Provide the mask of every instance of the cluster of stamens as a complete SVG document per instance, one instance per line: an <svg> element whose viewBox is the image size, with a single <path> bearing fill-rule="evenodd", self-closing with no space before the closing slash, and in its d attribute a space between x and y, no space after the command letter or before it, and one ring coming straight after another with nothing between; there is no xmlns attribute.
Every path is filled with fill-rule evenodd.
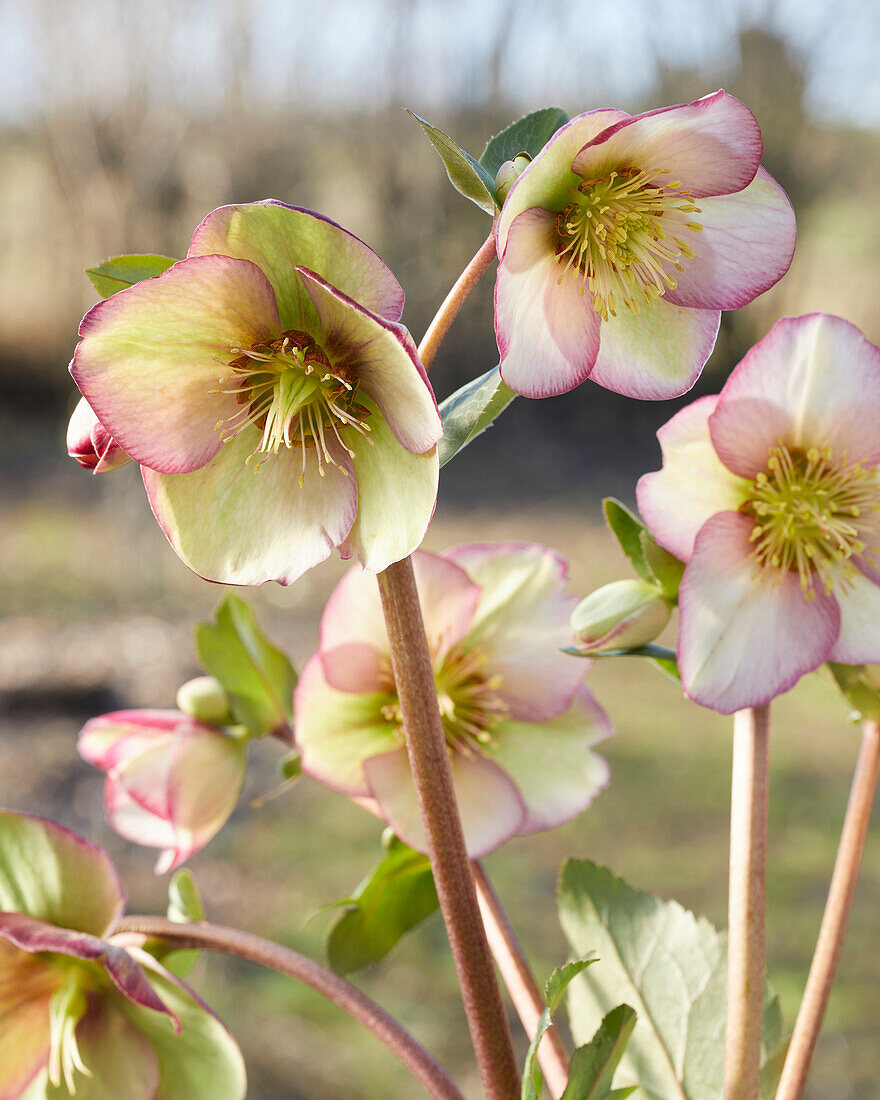
<svg viewBox="0 0 880 1100"><path fill-rule="evenodd" d="M232 347L228 374L221 378L217 389L210 392L234 395L240 411L216 424L226 444L251 426L263 433L246 462L258 455L278 454L281 449L301 448L302 471L299 484L304 483L308 450L315 449L320 476L324 476L326 465L335 465L345 475L349 472L339 461L336 445L354 459L355 453L350 444L352 429L372 445L366 420L371 411L357 400L358 380L342 367L333 367L323 349L306 332L288 331L276 340L248 347Z"/></svg>
<svg viewBox="0 0 880 1100"><path fill-rule="evenodd" d="M766 472L757 474L750 497L741 510L756 517L751 536L755 557L762 566L798 573L803 594L808 601L814 599L817 580L829 593L836 584L845 592L858 572L853 557L857 556L874 566L880 554L880 484L877 467L849 462L847 451L836 461L830 448L789 448L781 443L770 450Z"/></svg>
<svg viewBox="0 0 880 1100"><path fill-rule="evenodd" d="M556 216L556 257L565 267L558 280L573 266L583 275L582 296L589 290L594 308L605 321L624 307L637 315L642 304L649 304L677 285L669 269L683 270L682 261L695 256L687 241L674 233L687 229L697 232L703 227L689 215L702 212L691 197L691 188L682 188L680 180L661 185L656 182L660 176L669 174L670 169L646 170L625 167L600 178L585 179L578 187L578 197Z"/></svg>

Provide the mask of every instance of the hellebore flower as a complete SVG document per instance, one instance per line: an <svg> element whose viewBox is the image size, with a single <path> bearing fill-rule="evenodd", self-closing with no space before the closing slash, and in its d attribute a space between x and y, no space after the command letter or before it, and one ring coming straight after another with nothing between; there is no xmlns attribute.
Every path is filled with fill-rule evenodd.
<svg viewBox="0 0 880 1100"><path fill-rule="evenodd" d="M499 263L495 294L495 320L503 381L527 397L545 397L568 391L588 378L606 388L639 399L665 399L683 394L694 384L715 343L721 310L742 307L777 282L790 266L795 242L795 219L786 194L759 164L763 145L758 122L746 106L722 90L694 102L632 116L613 108L583 113L561 128L512 184L499 217L497 235Z"/></svg>
<svg viewBox="0 0 880 1100"><path fill-rule="evenodd" d="M455 789L469 854L478 858L512 836L532 833L568 821L587 807L608 782L608 765L591 747L612 733L606 716L583 684L583 663L559 651L570 639L568 621L576 599L564 593L567 566L556 553L538 545L512 544L461 546L439 555L418 551L412 559L432 658ZM348 573L331 596L322 618L319 650L304 667L295 693L295 734L306 773L361 802L387 822L409 845L424 851L425 839L402 731L402 719L391 670L389 648L377 587L372 577L356 569Z"/></svg>
<svg viewBox="0 0 880 1100"><path fill-rule="evenodd" d="M655 640L669 622L673 605L656 585L643 580L627 579L610 583L598 589L579 603L571 617L571 629L575 636L577 647L584 652L641 647Z"/></svg>
<svg viewBox="0 0 880 1100"><path fill-rule="evenodd" d="M246 742L243 738L174 710L132 710L110 713L90 720L79 734L78 749L85 760L106 773L104 796L108 823L116 832L133 843L163 849L154 869L158 875L175 869L201 848L222 828L237 803L246 773Z"/></svg>
<svg viewBox="0 0 880 1100"><path fill-rule="evenodd" d="M74 410L69 423L67 434L67 453L85 468L90 469L96 474L109 472L125 465L131 460L101 423L85 399L81 398Z"/></svg>
<svg viewBox="0 0 880 1100"><path fill-rule="evenodd" d="M78 386L113 437L141 467L153 511L177 554L198 574L223 583L257 584L271 578L287 585L336 548L377 572L410 553L420 543L435 504L438 473L435 445L442 432L437 405L408 332L399 324L404 294L391 272L366 245L331 221L309 212L270 201L215 209L196 230L186 259L98 304L84 318L70 370Z"/></svg>
<svg viewBox="0 0 880 1100"><path fill-rule="evenodd" d="M679 593L680 623L678 662L685 691L692 699L724 713L768 702L825 661L853 664L880 662L880 351L846 320L820 313L779 321L736 367L719 395L701 398L675 415L659 432L664 468L641 478L638 487L639 508L660 545L687 563Z"/></svg>
<svg viewBox="0 0 880 1100"><path fill-rule="evenodd" d="M77 1100L237 1100L246 1096L245 1072L238 1046L201 1000L146 952L114 943L111 932L123 912L126 895L106 852L49 820L0 811L0 1099L56 1100L75 1093Z"/></svg>

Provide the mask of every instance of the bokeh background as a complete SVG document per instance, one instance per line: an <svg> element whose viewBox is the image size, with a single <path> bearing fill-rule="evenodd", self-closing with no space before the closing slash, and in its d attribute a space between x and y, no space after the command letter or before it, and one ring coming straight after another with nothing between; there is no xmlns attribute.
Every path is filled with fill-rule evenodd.
<svg viewBox="0 0 880 1100"><path fill-rule="evenodd" d="M725 321L697 393L717 391L737 359L779 316L821 309L847 316L879 342L880 244L880 10L872 0L615 1L482 0L0 0L0 708L0 802L55 817L110 848L128 882L133 910L162 910L166 885L151 875L152 852L123 845L102 823L100 778L77 759L74 735L88 716L122 706L171 706L178 683L196 672L191 624L209 615L223 593L186 572L151 519L135 469L92 479L64 456L64 426L76 398L66 368L80 317L96 298L81 269L124 251L183 255L194 226L216 205L270 196L320 210L370 242L394 269L409 295L404 319L418 339L445 292L490 228L485 215L453 191L435 154L400 107L410 105L478 155L487 137L527 110L556 103L571 113L613 104L634 111L689 100L723 86L752 106L764 130L765 163L792 195L799 222L798 255L782 284ZM614 783L589 812L562 830L509 844L486 862L542 978L567 955L551 902L557 868L568 853L606 863L636 886L671 897L725 925L730 722L683 703L675 686L650 667L623 661L594 668L589 680L619 729L607 747ZM636 404L588 384L544 403L516 400L496 427L444 470L430 549L477 539L534 539L564 551L580 592L628 572L601 525L599 499L612 493L632 502L635 479L659 462L654 432L683 402ZM339 797L306 782L255 809L251 804L276 784L274 745L256 745L246 794L231 825L191 863L213 918L262 932L320 956L327 917L306 921L313 908L349 893L378 855L379 825ZM859 736L842 702L815 676L773 706L768 965L792 1024L820 917ZM233 961L202 962L196 981L227 1019L248 1057L252 1100L287 1097L407 1100L418 1093L383 1050L309 992ZM880 829L875 825L810 1093L814 1100L870 1100L880 1094ZM438 917L404 941L384 966L357 981L405 1021L479 1096ZM286 590L271 586L250 594L269 633L301 664L315 647L319 611L343 567L331 561ZM486 277L456 323L431 373L439 397L497 362L491 323L491 276Z"/></svg>

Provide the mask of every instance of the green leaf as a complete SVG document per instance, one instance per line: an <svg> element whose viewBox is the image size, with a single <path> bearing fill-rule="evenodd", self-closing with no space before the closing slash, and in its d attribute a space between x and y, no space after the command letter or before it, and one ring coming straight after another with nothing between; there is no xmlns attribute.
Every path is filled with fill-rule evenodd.
<svg viewBox="0 0 880 1100"><path fill-rule="evenodd" d="M605 1100L613 1094L611 1087L614 1074L626 1048L636 1023L637 1015L629 1005L621 1004L605 1016L590 1043L577 1049L571 1059L569 1078L562 1100ZM623 1090L615 1090L617 1095L627 1095L635 1089L631 1087Z"/></svg>
<svg viewBox="0 0 880 1100"><path fill-rule="evenodd" d="M167 916L169 920L181 923L197 922L205 920L205 910L194 878L188 869L182 868L176 871L169 882ZM169 971L179 978L184 978L192 969L201 953L195 949L178 949L170 948L161 941L156 941L147 947L152 955L158 958Z"/></svg>
<svg viewBox="0 0 880 1100"><path fill-rule="evenodd" d="M828 662L828 667L837 686L845 698L861 717L873 721L880 721L880 692L863 681L864 665L848 665Z"/></svg>
<svg viewBox="0 0 880 1100"><path fill-rule="evenodd" d="M602 501L606 522L618 541L624 553L630 560L636 572L642 579L658 585L670 600L677 600L679 586L685 565L658 545L652 534L637 516L615 498L607 498Z"/></svg>
<svg viewBox="0 0 880 1100"><path fill-rule="evenodd" d="M239 597L229 594L218 607L215 623L204 622L197 625L195 634L198 654L206 670L220 681L230 698L230 707L236 722L246 726L255 737L285 730L292 715L292 702L297 676L289 659L265 638L259 627L251 606Z"/></svg>
<svg viewBox="0 0 880 1100"><path fill-rule="evenodd" d="M585 861L571 860L563 868L559 891L560 921L572 947L577 953L588 947L599 954L601 962L569 989L569 1011L573 1034L579 1043L592 1035L607 1011L624 999L635 1007L639 1017L619 1066L620 1085L641 1087L649 1100L722 1100L726 982L726 937L674 901L667 902L634 890L606 869ZM767 985L764 1005L762 1063L773 1061L782 1043L782 1021L777 999ZM768 1085L762 1083L762 1097L769 1099Z"/></svg>
<svg viewBox="0 0 880 1100"><path fill-rule="evenodd" d="M496 367L468 383L445 399L439 406L444 434L439 443L438 450L441 467L491 425L498 416L512 401L516 395L501 379L499 368Z"/></svg>
<svg viewBox="0 0 880 1100"><path fill-rule="evenodd" d="M355 890L349 904L329 928L326 945L329 962L337 973L347 974L381 961L405 933L432 914L439 906L428 857L412 850L394 836L389 842L387 853Z"/></svg>
<svg viewBox="0 0 880 1100"><path fill-rule="evenodd" d="M659 545L645 528L640 535L640 540L644 561L666 596L671 600L677 601L679 588L685 567L684 563L669 553Z"/></svg>
<svg viewBox="0 0 880 1100"><path fill-rule="evenodd" d="M570 982L588 966L597 961L596 955L589 954L580 959L568 962L554 971L545 985L545 1001L547 1005L539 1020L535 1035L528 1049L524 1065L521 1095L521 1100L538 1100L543 1082L543 1077L537 1059L537 1051L542 1037L551 1024L554 1015Z"/></svg>
<svg viewBox="0 0 880 1100"><path fill-rule="evenodd" d="M665 647L650 643L643 646L631 648L601 650L585 653L575 647L564 647L563 652L571 655L591 659L596 659L629 656L644 657L649 659L653 665L670 677L680 683L680 676L675 652Z"/></svg>
<svg viewBox="0 0 880 1100"><path fill-rule="evenodd" d="M480 158L480 163L491 175L493 181L500 167L505 161L512 160L520 153L525 153L534 158L559 128L569 121L568 116L560 107L547 107L526 115L511 124L489 140Z"/></svg>
<svg viewBox="0 0 880 1100"><path fill-rule="evenodd" d="M458 146L447 134L433 126L409 109L404 108L409 115L417 121L444 163L449 180L459 192L493 217L497 209L494 195L495 175L487 170L469 154Z"/></svg>
<svg viewBox="0 0 880 1100"><path fill-rule="evenodd" d="M86 269L86 274L98 293L105 299L122 290L142 280L161 274L178 261L168 257L157 255L124 255L111 258L91 268Z"/></svg>

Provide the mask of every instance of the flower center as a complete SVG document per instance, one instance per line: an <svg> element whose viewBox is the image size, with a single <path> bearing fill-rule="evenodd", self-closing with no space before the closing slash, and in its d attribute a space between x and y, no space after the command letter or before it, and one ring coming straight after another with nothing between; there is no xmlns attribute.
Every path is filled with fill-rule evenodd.
<svg viewBox="0 0 880 1100"><path fill-rule="evenodd" d="M876 465L866 469L860 462L848 463L846 451L835 461L830 447L804 449L780 444L770 450L766 472L757 474L750 498L740 509L756 518L751 540L755 545L753 552L760 565L798 573L806 600L813 600L817 577L828 594L836 582L845 592L859 572L852 558L859 555L869 560L880 554L880 484Z"/></svg>
<svg viewBox="0 0 880 1100"><path fill-rule="evenodd" d="M556 219L556 257L566 270L575 266L583 276L582 294L591 291L593 307L605 321L624 306L637 315L643 303L648 305L677 285L669 269L683 270L682 261L695 255L686 241L674 235L677 230L701 231L701 224L686 217L702 210L692 201L690 188L682 188L679 180L660 186L656 181L671 170L642 170L626 167L601 178L585 179L579 186L576 201L569 203Z"/></svg>
<svg viewBox="0 0 880 1100"><path fill-rule="evenodd" d="M257 455L278 454L282 447L287 449L300 448L302 455L302 473L299 484L304 484L307 451L314 448L320 475L324 477L324 464L336 465L346 476L348 471L339 462L339 449L355 458L355 452L344 438L343 433L350 439L352 431L359 433L371 446L370 427L365 422L371 411L357 401L358 381L345 367L333 367L323 349L306 332L288 331L276 340L247 348L235 347L230 349L235 358L229 363L230 373L220 379L220 388L210 392L234 395L242 410L216 424L226 444L251 425L263 433L247 462Z"/></svg>

